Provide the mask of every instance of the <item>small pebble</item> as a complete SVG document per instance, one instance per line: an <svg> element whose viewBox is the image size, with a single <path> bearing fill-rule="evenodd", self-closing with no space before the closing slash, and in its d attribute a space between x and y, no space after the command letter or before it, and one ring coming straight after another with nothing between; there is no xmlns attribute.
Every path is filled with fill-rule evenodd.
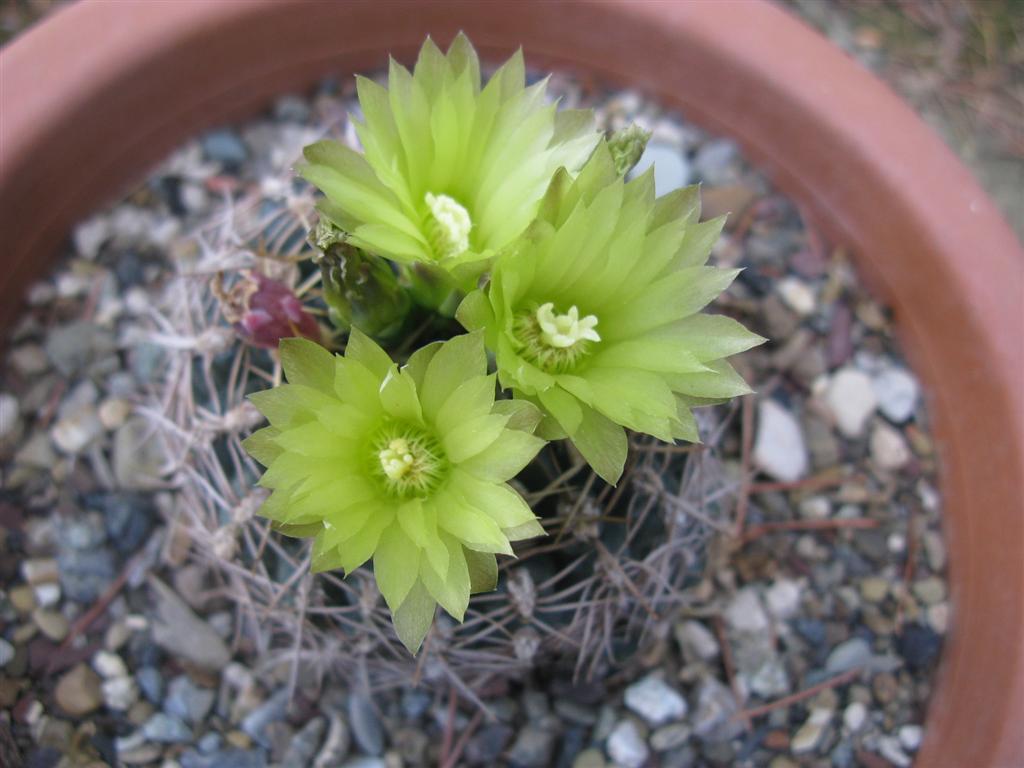
<svg viewBox="0 0 1024 768"><path fill-rule="evenodd" d="M812 314L816 308L816 298L814 290L805 282L794 277L786 277L778 282L777 289L784 302L800 316L806 316Z"/></svg>
<svg viewBox="0 0 1024 768"><path fill-rule="evenodd" d="M912 455L902 434L894 428L883 422L878 422L873 429L870 438L870 448L872 459L876 465L883 470L894 471L903 468L911 459Z"/></svg>
<svg viewBox="0 0 1024 768"><path fill-rule="evenodd" d="M618 765L624 768L641 768L648 758L650 751L634 720L626 719L619 722L612 731L607 740L607 749L609 757Z"/></svg>
<svg viewBox="0 0 1024 768"><path fill-rule="evenodd" d="M898 424L904 423L914 415L919 397L919 387L915 378L906 370L896 367L891 367L884 370L873 378L872 383L878 402L879 410L891 421Z"/></svg>
<svg viewBox="0 0 1024 768"><path fill-rule="evenodd" d="M921 726L917 725L904 725L899 730L898 734L900 743L904 749L911 751L917 751L920 746L923 739L923 730Z"/></svg>
<svg viewBox="0 0 1024 768"><path fill-rule="evenodd" d="M103 702L100 679L85 663L80 663L60 677L54 692L55 700L62 711L73 717L81 717L87 715L97 709Z"/></svg>
<svg viewBox="0 0 1024 768"><path fill-rule="evenodd" d="M756 466L775 479L786 482L793 482L804 476L809 468L809 459L800 424L788 410L774 400L766 399L758 405L758 425L753 452L753 460Z"/></svg>
<svg viewBox="0 0 1024 768"><path fill-rule="evenodd" d="M791 742L791 748L794 754L805 754L815 751L819 745L826 729L831 722L832 714L831 710L817 709L812 709L808 718L804 724L794 735Z"/></svg>
<svg viewBox="0 0 1024 768"><path fill-rule="evenodd" d="M851 733L858 733L863 726L867 718L867 708L862 702L856 701L847 706L843 714L843 720L846 727Z"/></svg>
<svg viewBox="0 0 1024 768"><path fill-rule="evenodd" d="M657 674L652 674L626 687L624 697L625 705L653 726L657 726L673 721L681 720L686 715L687 707L686 700Z"/></svg>
<svg viewBox="0 0 1024 768"><path fill-rule="evenodd" d="M877 399L871 379L864 373L854 368L847 367L838 371L829 381L825 395L826 402L835 419L839 431L848 438L856 438L862 435L867 422L877 407Z"/></svg>
<svg viewBox="0 0 1024 768"><path fill-rule="evenodd" d="M56 611L47 609L37 608L32 614L33 622L46 637L55 642L61 642L67 637L70 627L67 618L62 614Z"/></svg>
<svg viewBox="0 0 1024 768"><path fill-rule="evenodd" d="M6 640L0 637L0 668L6 667L13 659L15 654L15 648Z"/></svg>

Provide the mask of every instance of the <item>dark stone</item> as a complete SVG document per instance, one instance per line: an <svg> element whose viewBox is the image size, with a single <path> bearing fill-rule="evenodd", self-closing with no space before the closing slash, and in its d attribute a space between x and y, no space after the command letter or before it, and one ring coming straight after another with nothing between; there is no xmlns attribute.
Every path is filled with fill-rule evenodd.
<svg viewBox="0 0 1024 768"><path fill-rule="evenodd" d="M114 272L121 287L126 288L144 283L145 276L144 262L135 250L127 250L120 253L115 264Z"/></svg>
<svg viewBox="0 0 1024 768"><path fill-rule="evenodd" d="M267 764L266 757L260 750L250 750L230 749L208 754L201 754L193 750L189 750L181 755L179 762L182 768L266 768Z"/></svg>
<svg viewBox="0 0 1024 768"><path fill-rule="evenodd" d="M105 548L90 550L65 550L58 555L58 561L62 591L67 598L80 603L89 603L98 598L107 588L115 577L117 568L113 553Z"/></svg>
<svg viewBox="0 0 1024 768"><path fill-rule="evenodd" d="M151 666L146 666L138 670L135 676L140 689L145 698L152 703L158 705L162 703L164 691L164 681L160 672L155 668Z"/></svg>
<svg viewBox="0 0 1024 768"><path fill-rule="evenodd" d="M511 739L514 733L512 727L498 723L483 728L476 733L467 744L465 753L466 759L470 764L479 765L485 765L493 762L497 759Z"/></svg>
<svg viewBox="0 0 1024 768"><path fill-rule="evenodd" d="M428 693L418 690L407 690L402 693L401 705L403 714L407 720L415 720L422 716L427 710L431 704L432 698Z"/></svg>
<svg viewBox="0 0 1024 768"><path fill-rule="evenodd" d="M585 747L587 738L585 729L577 727L568 729L563 735L557 763L557 768L571 768L576 758Z"/></svg>
<svg viewBox="0 0 1024 768"><path fill-rule="evenodd" d="M135 551L141 546L152 529L155 515L152 497L147 494L121 492L117 493L99 493L89 494L85 499L87 507L103 512L107 534L117 550L122 553L130 553Z"/></svg>
<svg viewBox="0 0 1024 768"><path fill-rule="evenodd" d="M58 750L51 748L40 748L29 752L25 759L24 764L25 768L54 768L60 761L62 756Z"/></svg>
<svg viewBox="0 0 1024 768"><path fill-rule="evenodd" d="M379 755L383 753L384 747L384 733L377 713L370 699L363 694L352 693L348 701L348 713L351 730L356 743L363 752L369 755Z"/></svg>
<svg viewBox="0 0 1024 768"><path fill-rule="evenodd" d="M205 157L210 160L222 163L227 166L234 167L241 165L248 158L248 151L242 139L233 131L225 129L210 131L201 138L202 149Z"/></svg>
<svg viewBox="0 0 1024 768"><path fill-rule="evenodd" d="M897 641L898 649L908 665L914 669L925 669L935 661L941 649L942 643L942 637L928 627L917 623L907 625Z"/></svg>

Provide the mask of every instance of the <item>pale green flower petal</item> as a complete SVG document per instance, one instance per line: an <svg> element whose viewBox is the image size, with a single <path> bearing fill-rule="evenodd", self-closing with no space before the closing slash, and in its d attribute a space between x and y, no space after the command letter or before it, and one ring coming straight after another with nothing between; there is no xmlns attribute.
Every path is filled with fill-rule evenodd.
<svg viewBox="0 0 1024 768"><path fill-rule="evenodd" d="M265 427L252 434L242 442L243 448L264 467L270 466L271 462L283 451L274 440L280 433L280 429L273 427Z"/></svg>
<svg viewBox="0 0 1024 768"><path fill-rule="evenodd" d="M469 420L490 415L495 402L496 382L496 374L483 377L474 377L460 384L451 394L439 409L435 419L436 426L440 435L447 435Z"/></svg>
<svg viewBox="0 0 1024 768"><path fill-rule="evenodd" d="M583 406L583 417L579 426L571 435L573 443L597 474L610 484L616 484L622 473L628 451L628 440L624 429L591 408Z"/></svg>
<svg viewBox="0 0 1024 768"><path fill-rule="evenodd" d="M403 422L422 423L422 414L413 379L410 375L399 372L398 367L393 363L380 386L380 397L384 410L390 415Z"/></svg>
<svg viewBox="0 0 1024 768"><path fill-rule="evenodd" d="M474 476L493 483L503 483L519 474L545 445L545 441L528 432L507 428L500 438L478 454L463 462L460 467ZM524 402L522 401L502 401L506 402ZM539 418L539 412L533 409Z"/></svg>
<svg viewBox="0 0 1024 768"><path fill-rule="evenodd" d="M419 569L420 549L405 534L399 525L392 523L381 536L379 544L373 554L373 560L375 579L383 597L393 614L397 611L417 580Z"/></svg>
<svg viewBox="0 0 1024 768"><path fill-rule="evenodd" d="M334 368L333 355L319 344L304 338L281 339L279 348L282 367L290 383L309 386L329 396L334 395Z"/></svg>
<svg viewBox="0 0 1024 768"><path fill-rule="evenodd" d="M495 556L490 553L480 552L464 547L463 552L466 560L470 583L471 594L494 591L497 587L498 577L498 568Z"/></svg>
<svg viewBox="0 0 1024 768"><path fill-rule="evenodd" d="M470 419L460 424L443 436L443 445L448 458L455 463L461 463L476 455L494 443L502 434L508 421L508 417L495 414L488 414Z"/></svg>
<svg viewBox="0 0 1024 768"><path fill-rule="evenodd" d="M437 602L431 595L421 580L417 580L398 609L393 615L394 624L398 637L413 656L417 654L428 631L433 622L436 611Z"/></svg>
<svg viewBox="0 0 1024 768"><path fill-rule="evenodd" d="M433 357L427 367L420 398L424 414L427 418L433 419L452 391L468 378L486 375L486 355L484 349L483 336L480 332L455 337L448 341Z"/></svg>

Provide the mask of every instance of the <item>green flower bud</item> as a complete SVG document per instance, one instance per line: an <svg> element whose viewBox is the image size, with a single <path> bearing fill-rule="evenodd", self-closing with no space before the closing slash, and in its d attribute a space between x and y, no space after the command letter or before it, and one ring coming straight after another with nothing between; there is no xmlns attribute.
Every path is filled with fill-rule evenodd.
<svg viewBox="0 0 1024 768"><path fill-rule="evenodd" d="M640 159L652 134L635 123L613 133L608 140L608 148L611 154L617 174L624 177L637 163Z"/></svg>

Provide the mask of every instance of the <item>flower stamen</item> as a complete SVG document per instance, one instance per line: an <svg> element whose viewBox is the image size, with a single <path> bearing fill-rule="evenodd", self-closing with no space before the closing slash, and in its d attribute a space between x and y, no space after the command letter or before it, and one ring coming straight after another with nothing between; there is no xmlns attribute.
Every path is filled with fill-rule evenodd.
<svg viewBox="0 0 1024 768"><path fill-rule="evenodd" d="M578 307L574 305L565 314L557 314L551 301L539 306L536 310L519 313L514 320L513 334L521 353L543 370L553 373L563 373L573 369L588 353L592 343L602 341L596 329L598 318L593 315L580 316Z"/></svg>
<svg viewBox="0 0 1024 768"><path fill-rule="evenodd" d="M549 302L540 306L536 312L536 318L542 332L541 337L548 346L561 349L571 347L583 340L600 341L600 337L595 329L598 322L597 316L590 315L580 318L577 306L573 305L566 314L555 315L553 303Z"/></svg>
<svg viewBox="0 0 1024 768"><path fill-rule="evenodd" d="M446 474L447 465L440 445L437 440L415 428L392 424L383 430L372 444L374 468L386 492L391 496L402 499L425 496L436 489Z"/></svg>
<svg viewBox="0 0 1024 768"><path fill-rule="evenodd" d="M436 256L440 259L455 257L468 250L470 246L469 236L473 226L470 215L466 208L453 198L444 194L435 195L428 191L424 197L428 210L425 225L426 234Z"/></svg>

